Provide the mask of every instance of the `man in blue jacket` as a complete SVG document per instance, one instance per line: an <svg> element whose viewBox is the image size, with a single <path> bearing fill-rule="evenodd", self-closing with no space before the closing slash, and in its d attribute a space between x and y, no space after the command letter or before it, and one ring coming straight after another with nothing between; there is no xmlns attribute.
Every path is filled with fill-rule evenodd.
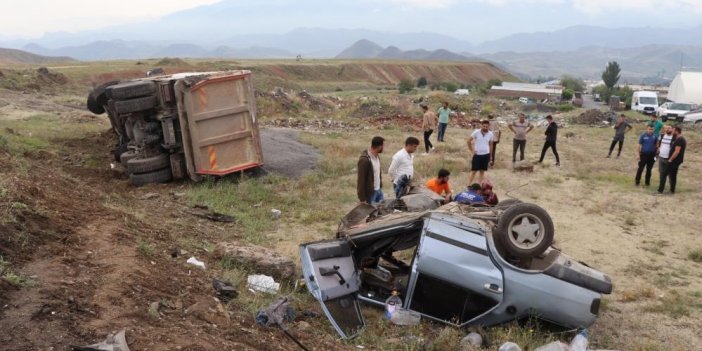
<svg viewBox="0 0 702 351"><path fill-rule="evenodd" d="M652 168L655 162L655 158L657 149L657 139L654 130L654 126L648 125L646 131L640 135L638 143L637 151L638 167L635 178L636 187L640 185L641 176L645 166L646 169L645 181L644 183L646 187L650 185L651 174Z"/></svg>

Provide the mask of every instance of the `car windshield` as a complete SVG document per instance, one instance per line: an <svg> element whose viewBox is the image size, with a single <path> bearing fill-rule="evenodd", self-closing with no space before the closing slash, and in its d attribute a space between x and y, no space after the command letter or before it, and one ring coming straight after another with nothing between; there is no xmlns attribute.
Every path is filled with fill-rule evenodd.
<svg viewBox="0 0 702 351"><path fill-rule="evenodd" d="M642 104L658 105L657 104L657 99L654 97L640 97L639 99L639 103Z"/></svg>
<svg viewBox="0 0 702 351"><path fill-rule="evenodd" d="M690 104L679 103L675 103L670 106L669 109L674 110L681 110L688 111L692 110L692 105Z"/></svg>

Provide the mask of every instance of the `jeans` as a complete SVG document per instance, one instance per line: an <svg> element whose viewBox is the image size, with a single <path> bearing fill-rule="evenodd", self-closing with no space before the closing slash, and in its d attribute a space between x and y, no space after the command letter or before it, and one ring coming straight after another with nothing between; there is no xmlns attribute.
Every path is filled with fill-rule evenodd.
<svg viewBox="0 0 702 351"><path fill-rule="evenodd" d="M494 164L496 151L497 145L499 142L499 141L497 142L491 142L492 148L491 147L490 162L492 164Z"/></svg>
<svg viewBox="0 0 702 351"><path fill-rule="evenodd" d="M440 123L439 122L438 127L437 141L442 142L444 141L444 138L445 132L447 128L447 123Z"/></svg>
<svg viewBox="0 0 702 351"><path fill-rule="evenodd" d="M374 190L374 192L369 199L368 202L371 205L375 205L383 201L384 197L384 195L381 188L377 190Z"/></svg>
<svg viewBox="0 0 702 351"><path fill-rule="evenodd" d="M617 156L618 158L621 154L622 148L623 146L624 136L615 136L613 139L611 144L610 147L608 155L612 156L611 155L613 150L616 144L619 143Z"/></svg>
<svg viewBox="0 0 702 351"><path fill-rule="evenodd" d="M650 185L651 173L655 160L655 153L641 153L639 160L638 167L635 178L635 184L638 185L640 184L641 176L645 167L646 169L645 180L644 184L647 186Z"/></svg>
<svg viewBox="0 0 702 351"><path fill-rule="evenodd" d="M680 164L671 163L666 160L661 159L660 164L660 171L661 169L660 177L660 181L658 191L660 194L664 191L666 183L666 179L670 177L670 189L671 193L675 193L675 189L677 180L677 175Z"/></svg>
<svg viewBox="0 0 702 351"><path fill-rule="evenodd" d="M433 146L430 140L430 137L433 132L433 130L427 130L429 131L424 131L424 140L426 152L429 153Z"/></svg>
<svg viewBox="0 0 702 351"><path fill-rule="evenodd" d="M400 198L401 196L405 194L406 187L410 184L410 178L409 176L405 174L400 176L393 185L394 186L395 196L396 198Z"/></svg>
<svg viewBox="0 0 702 351"><path fill-rule="evenodd" d="M558 164L560 164L559 157L556 147L556 141L552 141L546 140L542 149L541 156L539 162L542 162L545 156L546 151L549 147L552 148L553 153L555 156L557 165Z"/></svg>
<svg viewBox="0 0 702 351"><path fill-rule="evenodd" d="M513 162L516 162L516 155L518 148L520 151L520 161L524 161L524 154L525 150L526 140L521 140L513 139Z"/></svg>

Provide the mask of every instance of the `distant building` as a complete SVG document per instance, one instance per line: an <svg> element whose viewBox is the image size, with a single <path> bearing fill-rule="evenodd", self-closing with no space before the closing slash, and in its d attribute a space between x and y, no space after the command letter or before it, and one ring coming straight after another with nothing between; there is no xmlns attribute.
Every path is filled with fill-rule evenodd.
<svg viewBox="0 0 702 351"><path fill-rule="evenodd" d="M502 97L513 97L517 98L522 97L528 97L537 100L541 100L555 98L560 98L563 90L562 86L554 84L541 84L521 83L505 82L500 86L492 86L488 93L489 96Z"/></svg>
<svg viewBox="0 0 702 351"><path fill-rule="evenodd" d="M667 99L674 102L683 103L687 103L702 104L702 72L679 72L671 83L668 92Z"/></svg>

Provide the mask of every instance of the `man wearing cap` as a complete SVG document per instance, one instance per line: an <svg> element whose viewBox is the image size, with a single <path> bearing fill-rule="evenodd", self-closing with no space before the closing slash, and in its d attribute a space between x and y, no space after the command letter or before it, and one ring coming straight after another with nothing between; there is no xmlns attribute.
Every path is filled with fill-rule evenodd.
<svg viewBox="0 0 702 351"><path fill-rule="evenodd" d="M472 155L471 166L471 172L469 178L468 184L472 184L476 174L479 172L479 182L482 182L484 178L484 174L488 169L493 146L492 142L494 138L493 134L489 129L490 124L488 120L483 120L481 123L481 128L474 131L467 140L468 147Z"/></svg>

